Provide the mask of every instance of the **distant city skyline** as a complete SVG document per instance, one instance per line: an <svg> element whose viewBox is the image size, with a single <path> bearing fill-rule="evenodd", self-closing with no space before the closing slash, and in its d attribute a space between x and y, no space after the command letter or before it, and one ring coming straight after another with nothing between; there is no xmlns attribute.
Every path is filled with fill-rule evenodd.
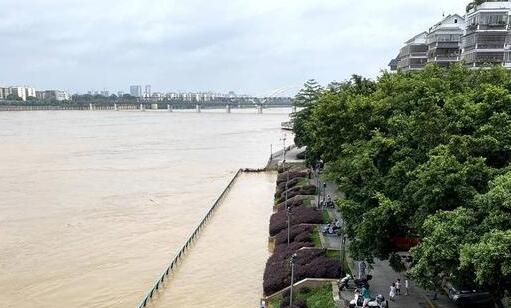
<svg viewBox="0 0 511 308"><path fill-rule="evenodd" d="M64 89L74 93L85 93L92 89L129 92L129 86L151 84L153 92L158 89L205 92L209 91L246 93L250 95L264 96L279 88L288 88L291 96L308 79L314 78L323 84L336 80L344 80L354 73L375 78L412 33L418 33L430 25L432 20L439 20L443 14L464 14L468 0L454 0L433 5L427 0L394 0L384 1L362 0L355 2L348 0L293 0L273 1L269 0L189 1L155 0L149 5L143 0L118 1L3 0L0 15L0 36L3 45L0 51L0 85L27 85L40 89Z"/></svg>

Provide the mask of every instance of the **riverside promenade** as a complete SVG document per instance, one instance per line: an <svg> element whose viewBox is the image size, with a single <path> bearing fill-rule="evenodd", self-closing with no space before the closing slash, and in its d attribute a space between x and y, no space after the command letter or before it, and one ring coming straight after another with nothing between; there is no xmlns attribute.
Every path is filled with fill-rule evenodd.
<svg viewBox="0 0 511 308"><path fill-rule="evenodd" d="M397 273L392 269L387 261L375 260L374 264L367 267L366 274L370 274L374 277L370 281L370 290L373 297L381 293L388 300L390 285L399 278L402 283L402 295L396 297L394 302L389 301L390 307L405 308L454 308L457 306L449 300L445 295L439 293L437 299L433 299L433 292L426 291L419 287L411 280L409 280L409 296L404 295L404 285L405 277L404 273ZM345 198L345 194L339 190L335 182L327 181L321 175L319 181L321 188L326 183L326 189L321 192L321 198L328 195L337 200ZM333 296L337 307L348 307L348 303L353 299L353 290L347 290L339 292L336 285L333 285ZM338 236L325 236L320 233L321 241L323 247L331 250L342 250L342 239ZM305 149L301 148L291 147L286 153L286 162L291 164L296 163L303 163L303 160L299 159L297 155ZM352 260L347 252L347 261L354 276L358 276L359 261ZM270 162L271 165L276 165L284 159L283 154L283 150L273 156ZM332 219L338 219L342 221L341 213L336 209L326 209ZM315 184L318 180L315 173L309 183ZM316 205L318 201L318 196L314 196L314 201Z"/></svg>

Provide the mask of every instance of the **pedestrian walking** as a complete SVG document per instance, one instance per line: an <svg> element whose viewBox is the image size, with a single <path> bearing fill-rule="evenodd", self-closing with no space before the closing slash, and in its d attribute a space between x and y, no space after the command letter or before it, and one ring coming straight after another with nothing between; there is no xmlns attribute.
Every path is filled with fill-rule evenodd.
<svg viewBox="0 0 511 308"><path fill-rule="evenodd" d="M365 278L366 274L366 263L363 261L362 261L358 263L358 279L360 279Z"/></svg>
<svg viewBox="0 0 511 308"><path fill-rule="evenodd" d="M371 296L369 290L365 287L363 287L362 290L363 302L363 306L361 307L368 307Z"/></svg>
<svg viewBox="0 0 511 308"><path fill-rule="evenodd" d="M409 292L409 283L408 279L405 279L405 296L408 296Z"/></svg>
<svg viewBox="0 0 511 308"><path fill-rule="evenodd" d="M260 304L260 308L266 308L266 301L265 300L261 300Z"/></svg>
<svg viewBox="0 0 511 308"><path fill-rule="evenodd" d="M398 278L395 284L396 290L396 295L401 295L401 282L399 278Z"/></svg>
<svg viewBox="0 0 511 308"><path fill-rule="evenodd" d="M389 297L391 301L394 301L395 300L396 292L396 288L395 283L392 283L392 285L390 287Z"/></svg>

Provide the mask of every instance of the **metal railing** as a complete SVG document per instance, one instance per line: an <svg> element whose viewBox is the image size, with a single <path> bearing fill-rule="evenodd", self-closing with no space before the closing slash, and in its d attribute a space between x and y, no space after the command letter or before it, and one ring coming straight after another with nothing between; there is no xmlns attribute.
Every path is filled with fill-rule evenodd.
<svg viewBox="0 0 511 308"><path fill-rule="evenodd" d="M215 209L220 203L227 193L231 188L235 181L243 171L240 168L223 191L203 218L199 224L192 233L187 239L187 240L175 256L170 263L159 276L156 281L137 306L137 308L141 308L146 307L150 299L154 296L156 292L162 285L164 281L169 275L177 266L178 262L189 248L192 243L195 239L213 213Z"/></svg>

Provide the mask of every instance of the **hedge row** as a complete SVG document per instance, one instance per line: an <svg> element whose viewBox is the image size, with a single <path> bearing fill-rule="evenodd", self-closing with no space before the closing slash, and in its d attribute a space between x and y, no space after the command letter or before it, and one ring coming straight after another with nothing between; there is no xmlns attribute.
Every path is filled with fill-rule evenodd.
<svg viewBox="0 0 511 308"><path fill-rule="evenodd" d="M312 208L300 207L294 207L291 211L290 221L290 225L309 224L320 224L323 222L321 212L316 210ZM271 236L275 236L277 234L281 231L287 228L287 214L285 210L273 214L270 219L270 223L269 230Z"/></svg>
<svg viewBox="0 0 511 308"><path fill-rule="evenodd" d="M314 230L314 226L306 225L296 225L291 227L290 232L290 242L295 242L312 243L312 234ZM276 235L275 240L275 245L286 244L287 246L287 234L288 236L287 228L285 228Z"/></svg>
<svg viewBox="0 0 511 308"><path fill-rule="evenodd" d="M289 259L292 254L296 253L295 267L294 276L295 282L308 278L338 278L341 271L341 265L339 260L328 258L325 249L305 249L296 251L294 245L290 245L290 248L275 250L273 255L268 259L264 275L264 281L263 285L264 293L267 295L277 292L290 285L290 266Z"/></svg>
<svg viewBox="0 0 511 308"><path fill-rule="evenodd" d="M295 170L288 170L290 171L286 171L279 174L277 178L277 185L278 185L284 182L285 183L288 179L289 181L291 180L298 177L301 178L308 177L309 172L306 170L297 171Z"/></svg>
<svg viewBox="0 0 511 308"><path fill-rule="evenodd" d="M314 185L304 185L306 186L294 187L287 190L287 197L288 199L294 197L298 195L315 195L318 188ZM277 203L281 203L281 202L285 201L285 192L283 192L277 200Z"/></svg>
<svg viewBox="0 0 511 308"><path fill-rule="evenodd" d="M286 183L285 181L281 183L277 185L277 186L275 194L275 198L280 198L282 193L285 192L286 188ZM303 180L308 179L306 178L301 177L298 177L294 178L288 182L287 183L287 189L293 188Z"/></svg>

